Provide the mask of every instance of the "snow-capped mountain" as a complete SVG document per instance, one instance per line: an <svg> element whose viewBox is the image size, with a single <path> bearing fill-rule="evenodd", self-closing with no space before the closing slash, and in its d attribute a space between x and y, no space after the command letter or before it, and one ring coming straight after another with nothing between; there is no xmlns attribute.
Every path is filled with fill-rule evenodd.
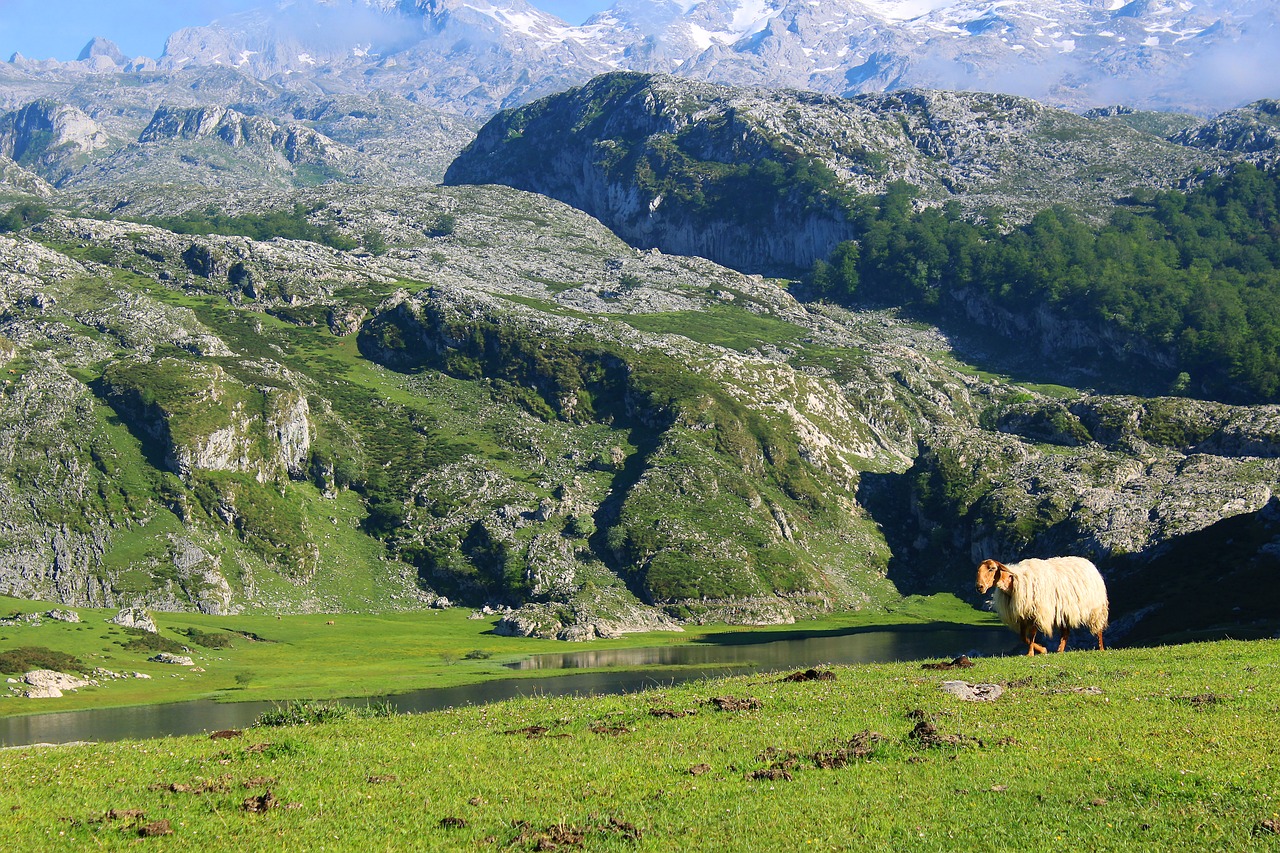
<svg viewBox="0 0 1280 853"><path fill-rule="evenodd" d="M621 0L581 25L571 25L523 0L290 0L172 34L158 63L162 71L221 64L291 88L325 92L356 91L371 85L411 94L423 103L474 115L528 101L612 70L660 71L732 85L800 88L845 95L913 86L1007 92L1075 109L1115 104L1209 114L1276 93L1280 86L1280 12L1271 0L917 0ZM94 71L108 63L99 54Z"/></svg>

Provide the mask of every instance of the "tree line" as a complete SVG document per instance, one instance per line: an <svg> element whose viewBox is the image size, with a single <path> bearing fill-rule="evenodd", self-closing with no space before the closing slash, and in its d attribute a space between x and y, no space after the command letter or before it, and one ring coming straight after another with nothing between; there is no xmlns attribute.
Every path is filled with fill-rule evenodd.
<svg viewBox="0 0 1280 853"><path fill-rule="evenodd" d="M836 302L886 304L925 309L944 319L957 317L960 294L980 294L1014 313L1043 309L1141 340L1173 357L1179 377L1171 391L1235 402L1274 402L1280 399L1280 175L1243 164L1228 174L1209 176L1193 191L1139 191L1123 201L1100 228L1060 205L1045 209L1021 227L1007 228L995 211L976 222L963 216L958 203L913 210L914 187L898 181L881 196L860 198L849 207L859 238L839 245L829 258L816 262L806 281L815 294Z"/></svg>

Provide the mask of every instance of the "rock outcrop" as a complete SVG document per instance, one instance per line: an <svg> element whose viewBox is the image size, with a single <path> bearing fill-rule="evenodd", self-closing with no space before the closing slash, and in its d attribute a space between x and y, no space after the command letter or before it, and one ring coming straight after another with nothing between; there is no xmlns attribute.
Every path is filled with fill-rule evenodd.
<svg viewBox="0 0 1280 853"><path fill-rule="evenodd" d="M36 699L43 698L57 698L62 696L65 691L73 691L89 686L95 683L86 679L52 670L34 670L23 674L21 681L30 687L20 692L23 697Z"/></svg>
<svg viewBox="0 0 1280 853"><path fill-rule="evenodd" d="M838 242L855 237L844 213L849 194L883 193L894 180L917 186L925 204L953 202L974 213L995 206L1015 221L1057 202L1095 211L1138 186L1172 188L1197 171L1224 161L1219 153L1181 147L1123 124L1094 121L1014 96L912 90L846 99L800 92L733 89L662 75L614 74L491 119L447 171L445 183L502 183L552 196L594 215L635 246L704 257L749 272L796 272L827 256Z"/></svg>
<svg viewBox="0 0 1280 853"><path fill-rule="evenodd" d="M131 607L123 609L108 621L122 627L145 631L151 633L158 633L158 628L151 616L145 609Z"/></svg>

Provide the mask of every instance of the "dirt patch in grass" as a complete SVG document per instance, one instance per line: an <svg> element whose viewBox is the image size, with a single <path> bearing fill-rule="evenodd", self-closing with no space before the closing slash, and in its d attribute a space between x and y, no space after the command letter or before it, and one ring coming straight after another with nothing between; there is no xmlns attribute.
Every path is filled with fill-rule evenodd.
<svg viewBox="0 0 1280 853"><path fill-rule="evenodd" d="M696 709L679 710L670 708L651 708L648 713L651 716L664 719L675 719L696 715Z"/></svg>
<svg viewBox="0 0 1280 853"><path fill-rule="evenodd" d="M750 772L746 774L746 778L752 780L779 781L792 781L793 777L789 770L778 767L771 767Z"/></svg>
<svg viewBox="0 0 1280 853"><path fill-rule="evenodd" d="M866 759L872 756L878 743L884 740L881 734L867 730L858 733L846 743L829 750L816 752L811 756L816 767L820 769L837 769L855 761Z"/></svg>
<svg viewBox="0 0 1280 853"><path fill-rule="evenodd" d="M263 813L277 808L296 809L301 807L301 803L282 803L271 790L266 790L263 794L246 798L242 803L242 810L254 813Z"/></svg>
<svg viewBox="0 0 1280 853"><path fill-rule="evenodd" d="M927 720L921 720L907 736L908 740L913 741L922 747L933 748L950 747L981 746L981 741L961 734L941 734L934 724Z"/></svg>
<svg viewBox="0 0 1280 853"><path fill-rule="evenodd" d="M757 710L762 707L762 703L757 697L740 697L725 696L709 698L708 702L719 710L733 712L740 711Z"/></svg>
<svg viewBox="0 0 1280 853"><path fill-rule="evenodd" d="M160 819L142 826L138 830L138 834L142 837L158 837L174 834L169 820L165 819Z"/></svg>
<svg viewBox="0 0 1280 853"><path fill-rule="evenodd" d="M1212 693L1203 693L1192 696L1174 697L1174 701L1192 706L1198 710L1203 710L1226 702L1225 698Z"/></svg>
<svg viewBox="0 0 1280 853"><path fill-rule="evenodd" d="M758 761L769 762L769 767L746 772L744 777L749 780L784 781L791 781L793 777L792 772L800 766L800 760L798 754L793 751L783 749L776 747L769 747L756 757Z"/></svg>
<svg viewBox="0 0 1280 853"><path fill-rule="evenodd" d="M620 838L632 841L639 841L644 833L632 823L611 817L603 821L590 823L582 826L564 823L552 825L543 829L535 829L526 821L517 821L514 827L519 832L511 843L528 846L536 851L552 851L568 848L583 848L590 839L603 841L609 838Z"/></svg>
<svg viewBox="0 0 1280 853"><path fill-rule="evenodd" d="M160 783L150 786L151 790L200 795L208 793L227 793L230 789L230 776L224 776L214 779L197 779L192 784L182 783Z"/></svg>
<svg viewBox="0 0 1280 853"><path fill-rule="evenodd" d="M590 731L595 734L613 736L618 736L631 733L631 729L625 726L619 725L608 725L598 724L591 727Z"/></svg>
<svg viewBox="0 0 1280 853"><path fill-rule="evenodd" d="M837 678L834 673L828 670L822 670L811 668L806 670L794 672L779 680L783 682L833 681Z"/></svg>
<svg viewBox="0 0 1280 853"><path fill-rule="evenodd" d="M212 740L237 738L243 736L243 732L240 730L229 729L227 730L221 730L210 733L209 738Z"/></svg>
<svg viewBox="0 0 1280 853"><path fill-rule="evenodd" d="M559 733L551 734L549 728L541 725L531 725L522 728L507 730L503 734L516 735L523 735L528 739L535 739L545 737L558 737L563 738L571 736L567 733Z"/></svg>
<svg viewBox="0 0 1280 853"><path fill-rule="evenodd" d="M163 819L147 822L145 812L139 809L119 809L113 808L100 818L87 822L91 824L114 824L115 828L123 832L134 833L141 837L156 837L174 834L169 820ZM65 819L77 826L82 825L80 821Z"/></svg>
<svg viewBox="0 0 1280 853"><path fill-rule="evenodd" d="M935 670L948 670L958 668L971 668L976 665L965 655L962 655L952 660L933 663L928 663L922 664L922 669Z"/></svg>

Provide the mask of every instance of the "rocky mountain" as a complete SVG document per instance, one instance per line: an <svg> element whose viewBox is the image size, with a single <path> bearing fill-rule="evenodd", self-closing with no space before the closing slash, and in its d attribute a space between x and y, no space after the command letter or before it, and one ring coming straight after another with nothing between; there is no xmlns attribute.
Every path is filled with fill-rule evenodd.
<svg viewBox="0 0 1280 853"><path fill-rule="evenodd" d="M69 182L73 185L119 186L129 177L144 171L148 182L166 181L187 185L303 185L338 179L349 182L391 183L385 166L297 121L281 124L263 116L247 115L225 107L159 108L136 142L117 151L114 155L75 175Z"/></svg>
<svg viewBox="0 0 1280 853"><path fill-rule="evenodd" d="M494 0L481 6L456 0L360 1L332 4L307 3L244 13L173 34L158 63L166 70L214 64L243 69L257 77L333 92L371 85L419 94L439 106L462 105L476 114L534 99L611 70L670 73L734 86L793 87L841 95L916 87L1008 92L1077 110L1119 101L1145 108L1211 113L1272 93L1275 76L1238 73L1243 68L1264 69L1276 26L1276 11L1267 3L1137 1L1128 4L1086 0L991 5L971 0L835 0L816 5L806 0L624 0L576 27L519 0ZM105 50L83 61L109 59Z"/></svg>
<svg viewBox="0 0 1280 853"><path fill-rule="evenodd" d="M13 65L39 74L69 67L88 74L173 72L200 67L230 68L293 91L329 95L377 90L411 96L422 103L477 118L580 84L601 73L624 70L672 74L734 86L801 88L838 96L922 87L1012 93L1078 111L1120 102L1141 108L1211 114L1272 94L1277 82L1268 62L1277 27L1276 10L1267 2L1123 0L1018 0L994 5L976 0L752 0L625 0L576 27L519 0L491 0L482 5L456 0L309 0L254 9L172 34L160 59L126 58L106 40L95 40L74 63L35 62L15 55Z"/></svg>
<svg viewBox="0 0 1280 853"><path fill-rule="evenodd" d="M1129 107L1062 110L1101 103L1171 106L1172 79L1230 41L1242 55L1274 15L1266 5L910 2L625 2L577 28L517 0L361 0L258 11L174 35L160 60L130 59L100 40L73 63L11 61L0 72L0 593L76 604L257 612L408 609L450 603L504 610L500 631L580 639L710 620L777 624L836 609L891 607L909 593L970 592L975 561L1078 552L1096 559L1115 589L1116 639L1274 632L1280 625L1251 590L1280 570L1275 493L1280 480L1280 407L1110 393L1034 382L1027 357L998 365L991 345L889 310L849 310L805 299L793 276L850 236L850 204L910 184L917 203L1012 227L1057 202L1096 222L1129 197L1194 185L1202 174L1275 161L1275 102L1207 106L1194 91L1177 104L1191 114L1235 106L1211 120ZM1132 349L1133 338L1099 339L1088 323L1052 325L1031 310L964 293L974 315L1048 345ZM996 87L1017 72L1029 89L1043 70L1049 99L911 87L958 66ZM1110 98L1102 68L1149 84ZM820 93L761 88L795 81Z"/></svg>
<svg viewBox="0 0 1280 853"><path fill-rule="evenodd" d="M46 195L50 184L101 197L107 208L150 187L185 184L246 189L264 186L293 187L329 181L387 185L418 185L438 182L448 164L474 134L475 123L390 95L312 97L263 88L236 72L214 71L158 77L118 98L113 87L99 88L100 76L86 82L60 76L40 81L30 93L47 95L0 116L0 162L18 161L4 168L4 182ZM33 189L43 181L46 190Z"/></svg>
<svg viewBox="0 0 1280 853"><path fill-rule="evenodd" d="M978 377L944 335L886 312L854 312L797 301L780 282L735 272L702 259L633 249L592 218L546 197L495 186L404 191L329 185L297 193L195 191L168 211L215 206L231 217L284 208L352 238L376 228L385 244L380 254L295 240L179 235L144 223L54 216L0 240L0 376L1 591L71 603L252 611L414 608L438 601L512 608L501 630L577 639L715 618L744 623L787 621L832 608L886 607L904 593L970 589L973 562L984 556L1070 551L1094 556L1112 578L1139 577L1221 522L1264 512L1280 480L1280 409L1088 394ZM1253 571L1271 571L1274 536L1258 534L1247 548ZM1219 586L1215 625L1231 623L1231 588ZM1158 611L1130 598L1125 631Z"/></svg>
<svg viewBox="0 0 1280 853"><path fill-rule="evenodd" d="M611 74L583 86L495 116L449 168L445 183L502 183L556 197L597 217L634 245L703 256L744 271L781 273L802 270L854 235L844 210L850 196L884 192L893 181L907 181L927 204L957 203L976 217L994 210L1015 223L1057 202L1096 214L1139 188L1160 189L1180 186L1201 171L1224 167L1243 148L1194 142L1198 130L1188 130L1181 145L1106 115L1083 117L1011 95L915 90L838 99L804 92L727 88L666 75ZM1239 115L1219 119L1227 127L1240 123Z"/></svg>
<svg viewBox="0 0 1280 853"><path fill-rule="evenodd" d="M0 116L0 153L21 165L49 174L54 180L72 170L95 152L110 145L110 138L90 117L74 106L42 100L31 103L16 111Z"/></svg>

